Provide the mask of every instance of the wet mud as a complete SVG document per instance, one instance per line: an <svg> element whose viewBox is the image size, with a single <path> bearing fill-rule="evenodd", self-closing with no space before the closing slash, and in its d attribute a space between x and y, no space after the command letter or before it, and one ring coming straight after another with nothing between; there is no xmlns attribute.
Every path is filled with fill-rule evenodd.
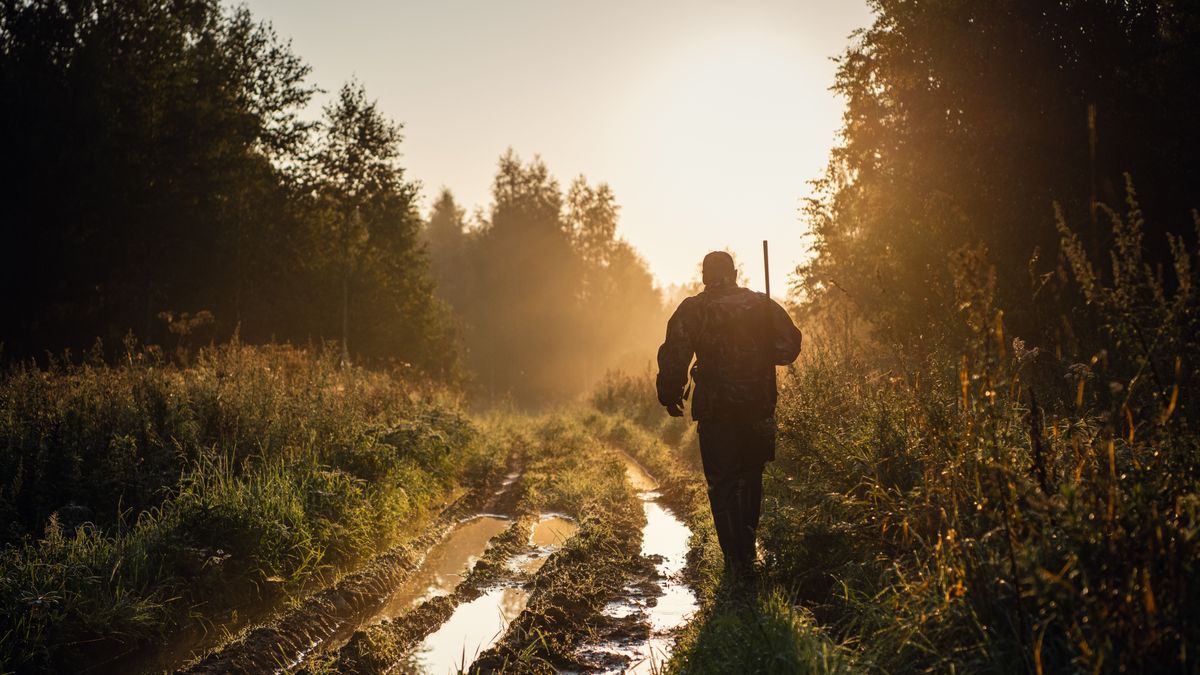
<svg viewBox="0 0 1200 675"><path fill-rule="evenodd" d="M630 484L638 493L645 516L642 538L640 564L633 570L621 596L605 604L595 638L577 649L577 658L581 666L577 672L659 673L670 658L675 634L699 608L697 598L684 579L691 529L663 504L658 482L635 460L624 452L618 452Z"/></svg>
<svg viewBox="0 0 1200 675"><path fill-rule="evenodd" d="M337 672L362 673L451 673L467 669L479 654L487 650L504 635L510 623L523 612L530 597L529 587L536 578L530 574L541 569L576 531L578 525L558 513L520 516L500 535L491 540L484 554L470 570L465 579L448 595L431 597L407 612L403 612L355 632L340 650L331 665Z"/></svg>
<svg viewBox="0 0 1200 675"><path fill-rule="evenodd" d="M323 647L381 612L398 589L404 587L419 571L429 552L465 517L483 511L500 513L514 508L520 497L514 474L519 473L522 457L509 457L503 475L493 476L446 507L424 532L408 544L397 546L375 557L361 569L344 577L334 585L312 594L294 608L282 612L264 624L245 631L225 645L179 671L188 674L248 673L280 672L297 669L306 660L321 652Z"/></svg>
<svg viewBox="0 0 1200 675"><path fill-rule="evenodd" d="M632 493L586 514L581 523L561 513L529 513L517 461L444 511L429 532L406 546L390 550L336 585L313 594L292 611L233 640L228 646L191 665L187 673L266 672L412 673L497 672L660 672L670 655L676 633L697 610L697 599L685 580L690 529L666 504L658 482L628 454L615 452ZM613 465L612 480L618 480L619 468Z"/></svg>

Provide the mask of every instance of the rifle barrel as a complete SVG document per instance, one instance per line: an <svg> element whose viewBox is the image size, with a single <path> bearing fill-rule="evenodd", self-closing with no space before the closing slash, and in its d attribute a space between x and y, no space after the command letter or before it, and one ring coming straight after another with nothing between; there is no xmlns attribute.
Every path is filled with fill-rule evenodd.
<svg viewBox="0 0 1200 675"><path fill-rule="evenodd" d="M770 297L769 261L768 248L768 240L763 240L762 244L763 250L764 271L765 285L765 294Z"/></svg>

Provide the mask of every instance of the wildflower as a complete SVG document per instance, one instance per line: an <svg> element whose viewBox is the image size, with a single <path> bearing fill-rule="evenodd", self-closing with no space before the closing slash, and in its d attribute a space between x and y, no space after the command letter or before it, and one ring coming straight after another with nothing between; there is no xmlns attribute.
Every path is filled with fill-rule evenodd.
<svg viewBox="0 0 1200 675"><path fill-rule="evenodd" d="M1013 338L1012 345L1015 358L1018 364L1022 364L1029 360L1036 358L1039 353L1039 348L1035 347L1031 349L1026 349L1025 341L1019 338Z"/></svg>

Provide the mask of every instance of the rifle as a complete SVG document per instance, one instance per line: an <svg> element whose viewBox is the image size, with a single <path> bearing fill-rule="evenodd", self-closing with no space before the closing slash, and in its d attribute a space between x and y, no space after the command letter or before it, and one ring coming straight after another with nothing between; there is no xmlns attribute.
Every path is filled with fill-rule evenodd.
<svg viewBox="0 0 1200 675"><path fill-rule="evenodd" d="M772 331L771 315L769 263L768 240L763 240L763 256L764 270L765 294L768 301L765 308L764 325L764 332L763 332L765 344L769 350L772 343L771 335ZM776 373L772 363L772 379L774 387Z"/></svg>
<svg viewBox="0 0 1200 675"><path fill-rule="evenodd" d="M764 271L765 285L765 295L770 298L769 260L768 249L768 240L763 240L762 244L763 250Z"/></svg>

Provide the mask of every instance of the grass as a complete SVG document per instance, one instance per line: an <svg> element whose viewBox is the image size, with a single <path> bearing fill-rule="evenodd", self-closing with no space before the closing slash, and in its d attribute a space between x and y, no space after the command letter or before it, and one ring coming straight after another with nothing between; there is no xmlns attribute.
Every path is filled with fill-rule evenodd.
<svg viewBox="0 0 1200 675"><path fill-rule="evenodd" d="M958 261L958 294L966 339L955 353L935 353L915 363L890 357L885 345L820 342L807 348L804 360L780 379L778 459L768 470L761 535L768 592L756 599L753 612L723 609L711 574L698 575L706 607L681 639L668 671L720 672L739 654L740 672L820 672L850 665L857 671L897 673L956 672L1196 672L1195 644L1200 643L1200 588L1194 582L1200 563L1200 440L1196 434L1200 311L1195 253L1173 238L1174 280L1141 261L1140 215L1132 198L1129 216L1114 215L1110 277L1096 272L1070 230L1062 226L1066 264L1060 279L1072 279L1092 318L1078 319L1070 342L1030 344L1005 333L1004 312L995 305L993 276L982 257L966 255ZM673 446L681 468L694 464L691 436L638 408L654 398L649 378L627 378L604 389L594 402L603 409L642 422L642 433Z"/></svg>
<svg viewBox="0 0 1200 675"><path fill-rule="evenodd" d="M150 350L131 350L120 366L56 363L46 370L17 365L0 379L0 464L12 478L0 492L0 508L11 516L0 561L0 662L6 670L69 670L141 648L193 621L212 621L257 606L268 606L337 573L401 535L397 523L418 523L461 479L481 470L487 453L472 425L437 390L385 374L339 367L331 354L280 347L249 347L235 343L201 352L191 367L175 367Z"/></svg>
<svg viewBox="0 0 1200 675"><path fill-rule="evenodd" d="M779 588L764 592L745 607L732 605L708 608L688 630L675 657L669 664L669 672L717 674L734 672L794 674L856 672L848 666L844 652L833 644L807 613L797 607L792 599Z"/></svg>

